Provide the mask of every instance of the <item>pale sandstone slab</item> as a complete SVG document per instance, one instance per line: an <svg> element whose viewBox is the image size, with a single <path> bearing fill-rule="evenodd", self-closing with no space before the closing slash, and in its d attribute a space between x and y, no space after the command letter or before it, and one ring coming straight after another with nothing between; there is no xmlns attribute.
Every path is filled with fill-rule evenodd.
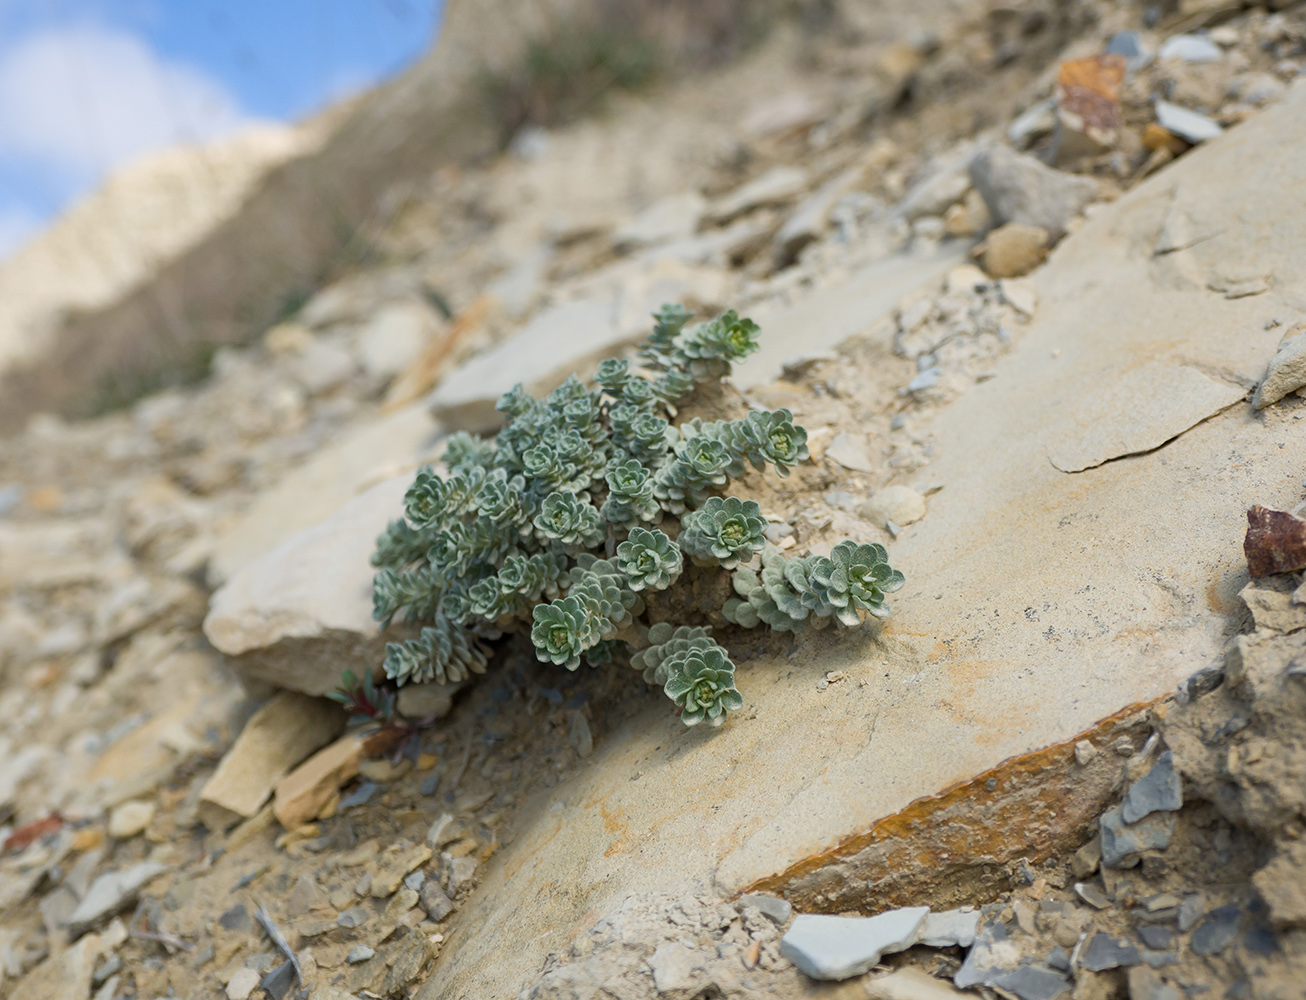
<svg viewBox="0 0 1306 1000"><path fill-rule="evenodd" d="M930 515L891 549L908 580L884 633L824 634L799 646L801 655L741 663L739 680L748 708L717 733L686 731L658 702L597 744L592 765L527 806L516 839L487 864L465 916L478 931L444 954L419 996L513 996L559 950L630 894L652 891L736 891L844 840L909 804L1017 754L1068 739L1124 705L1162 695L1197 667L1218 662L1238 613L1236 595L1247 580L1241 545L1246 497L1283 509L1298 503L1306 439L1283 406L1252 416L1249 406L1234 405L1151 452L1068 475L1048 462L1048 447L1077 423L1075 407L1092 383L1149 361L1189 365L1250 389L1263 376L1280 337L1265 321L1288 318L1306 302L1286 281L1257 296L1231 300L1206 288L1210 269L1220 261L1298 273L1306 251L1306 214L1284 212L1306 180L1306 91L1298 85L1279 105L1197 150L1099 213L1063 243L1036 277L1039 314L992 380L970 390L936 422L938 455L930 476L947 487L931 499ZM1178 204L1216 236L1182 250L1152 255L1167 211ZM816 689L826 670L847 670L850 682Z"/></svg>
<svg viewBox="0 0 1306 1000"><path fill-rule="evenodd" d="M283 777L305 758L339 734L346 722L345 713L335 703L292 692L282 692L258 710L249 720L202 791L199 809L199 818L210 830L224 830L243 818L253 817L267 800Z"/></svg>
<svg viewBox="0 0 1306 1000"><path fill-rule="evenodd" d="M303 531L246 566L212 597L203 631L215 648L237 659L234 665L243 676L279 687L319 695L337 688L345 667L357 672L380 663L385 643L372 616L371 588L374 570L370 563L376 537L402 512L403 496L413 479L405 474L382 482L348 503L324 521Z"/></svg>
<svg viewBox="0 0 1306 1000"><path fill-rule="evenodd" d="M352 430L331 442L302 466L293 469L275 486L258 497L240 519L217 538L208 568L209 583L217 587L233 578L238 571L303 530L325 520L362 491L391 476L413 470L436 457L443 450L436 440L439 429L421 404L415 404Z"/></svg>
<svg viewBox="0 0 1306 1000"><path fill-rule="evenodd" d="M276 785L274 800L274 815L285 829L292 830L314 819L340 786L358 774L359 766L366 754L366 736L351 732L315 753L292 771Z"/></svg>

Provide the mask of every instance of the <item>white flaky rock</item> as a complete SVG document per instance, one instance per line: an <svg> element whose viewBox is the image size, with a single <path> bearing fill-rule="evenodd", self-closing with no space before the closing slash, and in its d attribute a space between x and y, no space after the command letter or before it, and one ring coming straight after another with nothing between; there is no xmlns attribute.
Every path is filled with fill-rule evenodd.
<svg viewBox="0 0 1306 1000"><path fill-rule="evenodd" d="M879 962L882 955L904 950L914 944L929 911L928 907L913 907L890 911L873 917L847 917L805 914L797 916L781 942L781 954L811 978L826 980L842 980L863 974Z"/></svg>

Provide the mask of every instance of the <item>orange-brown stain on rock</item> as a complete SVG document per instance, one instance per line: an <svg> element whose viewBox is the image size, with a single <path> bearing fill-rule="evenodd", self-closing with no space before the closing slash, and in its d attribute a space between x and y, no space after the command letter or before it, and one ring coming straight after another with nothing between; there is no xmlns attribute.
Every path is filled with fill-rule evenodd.
<svg viewBox="0 0 1306 1000"><path fill-rule="evenodd" d="M1213 612L1224 615L1238 614L1244 609L1238 594L1250 579L1244 568L1242 572L1230 574L1226 573L1213 577L1206 589L1206 603Z"/></svg>
<svg viewBox="0 0 1306 1000"><path fill-rule="evenodd" d="M827 851L797 863L740 891L780 894L807 912L878 912L895 906L924 904L946 906L983 902L976 887L995 894L1004 886L1003 866L1019 857L1035 865L1059 851L1075 848L1087 838L1089 827L1109 801L1121 762L1114 754L1100 754L1082 768L1075 761L1073 745L1084 738L1100 748L1126 734L1138 739L1148 730L1148 709L1161 701L1133 704L1065 742L1007 760L972 779L914 803Z"/></svg>
<svg viewBox="0 0 1306 1000"><path fill-rule="evenodd" d="M611 808L605 803L600 803L599 807L605 831L613 837L604 853L605 857L628 852L634 846L631 842L629 835L629 826L623 819L619 811Z"/></svg>

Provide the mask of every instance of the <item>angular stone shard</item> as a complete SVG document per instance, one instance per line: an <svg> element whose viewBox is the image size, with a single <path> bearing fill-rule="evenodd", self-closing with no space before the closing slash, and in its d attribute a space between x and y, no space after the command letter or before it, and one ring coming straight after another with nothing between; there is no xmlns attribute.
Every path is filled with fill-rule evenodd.
<svg viewBox="0 0 1306 1000"><path fill-rule="evenodd" d="M986 202L997 225L1013 222L1045 228L1054 240L1064 235L1070 219L1080 213L1098 194L1098 185L1089 179L1051 169L1033 157L999 146L980 151L972 160L969 168L971 180Z"/></svg>
<svg viewBox="0 0 1306 1000"><path fill-rule="evenodd" d="M310 754L339 734L347 721L344 713L336 703L291 692L282 692L259 709L249 720L202 791L198 813L201 820L210 830L225 830L241 819L254 816L271 795L281 779Z"/></svg>
<svg viewBox="0 0 1306 1000"><path fill-rule="evenodd" d="M99 920L110 915L129 903L138 890L152 880L168 870L167 866L156 862L144 861L124 870L107 873L96 878L90 885L85 895L66 921L71 934L75 935L89 928Z"/></svg>
<svg viewBox="0 0 1306 1000"><path fill-rule="evenodd" d="M912 907L891 911L869 918L805 914L799 915L782 939L780 953L807 975L815 979L840 980L863 974L878 963L882 955L904 950L916 942L920 930L929 911L928 907Z"/></svg>
<svg viewBox="0 0 1306 1000"><path fill-rule="evenodd" d="M276 785L274 801L274 815L285 829L292 830L314 819L339 788L357 774L366 751L366 737L356 734L348 734L310 757L292 771Z"/></svg>
<svg viewBox="0 0 1306 1000"><path fill-rule="evenodd" d="M972 908L961 908L941 912L928 914L920 932L919 943L936 948L956 946L967 948L973 944L977 933L981 917L980 911Z"/></svg>
<svg viewBox="0 0 1306 1000"><path fill-rule="evenodd" d="M1306 324L1301 324L1283 338L1275 355L1271 360L1265 377L1258 386L1252 401L1253 407L1259 410L1280 400L1290 393L1302 389L1306 384Z"/></svg>
<svg viewBox="0 0 1306 1000"><path fill-rule="evenodd" d="M1158 759L1148 773L1131 787L1125 796L1121 808L1124 822L1132 824L1157 811L1178 811L1183 805L1182 779L1174 766L1173 752L1166 750Z"/></svg>
<svg viewBox="0 0 1306 1000"><path fill-rule="evenodd" d="M1052 1000L1069 992L1070 981L1063 973L1033 961L1029 956L1023 955L1017 942L1012 940L1006 925L999 920L985 926L977 938L964 963L954 977L955 985L962 988L985 986L1002 989L1024 1000Z"/></svg>
<svg viewBox="0 0 1306 1000"><path fill-rule="evenodd" d="M1254 578L1295 571L1306 567L1306 522L1286 512L1271 510L1256 504L1247 512L1248 528L1244 542L1244 550L1250 575Z"/></svg>
<svg viewBox="0 0 1306 1000"><path fill-rule="evenodd" d="M1102 848L1102 866L1109 868L1126 868L1135 866L1139 860L1139 855L1146 850L1158 850L1166 848L1174 834L1176 823L1174 812L1154 813L1133 824L1125 824L1122 813L1122 808L1117 806L1106 811L1101 817L1100 824Z"/></svg>

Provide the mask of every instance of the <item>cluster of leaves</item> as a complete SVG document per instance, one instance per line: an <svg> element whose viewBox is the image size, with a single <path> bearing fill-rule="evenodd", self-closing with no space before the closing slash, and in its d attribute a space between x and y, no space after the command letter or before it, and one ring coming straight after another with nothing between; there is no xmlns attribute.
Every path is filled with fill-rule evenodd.
<svg viewBox="0 0 1306 1000"><path fill-rule="evenodd" d="M673 421L677 404L701 382L720 379L757 348L757 325L733 312L691 326L685 309L668 305L656 314L654 330L638 354L638 369L622 358L603 361L590 388L573 376L541 401L518 386L499 399L505 425L493 440L453 434L444 456L445 474L424 468L406 494L404 515L381 535L375 555L374 616L385 628L397 617L422 627L417 638L388 644L384 672L395 682L455 682L486 669L489 641L509 631L528 631L539 659L576 670L582 661L595 665L626 655L630 643L645 647L632 661L676 703L686 724L718 723L742 704L729 655L702 629L644 628L645 594L673 586L690 562L731 570L739 596L722 610L733 623L797 631L808 622L858 624L861 612L887 615L884 594L902 585L902 576L888 567L883 547L841 543L830 556L787 559L765 544L765 520L757 503L718 493L749 467L784 474L807 457L806 434L788 410L754 411L738 421ZM749 568L763 552L761 573Z"/></svg>

